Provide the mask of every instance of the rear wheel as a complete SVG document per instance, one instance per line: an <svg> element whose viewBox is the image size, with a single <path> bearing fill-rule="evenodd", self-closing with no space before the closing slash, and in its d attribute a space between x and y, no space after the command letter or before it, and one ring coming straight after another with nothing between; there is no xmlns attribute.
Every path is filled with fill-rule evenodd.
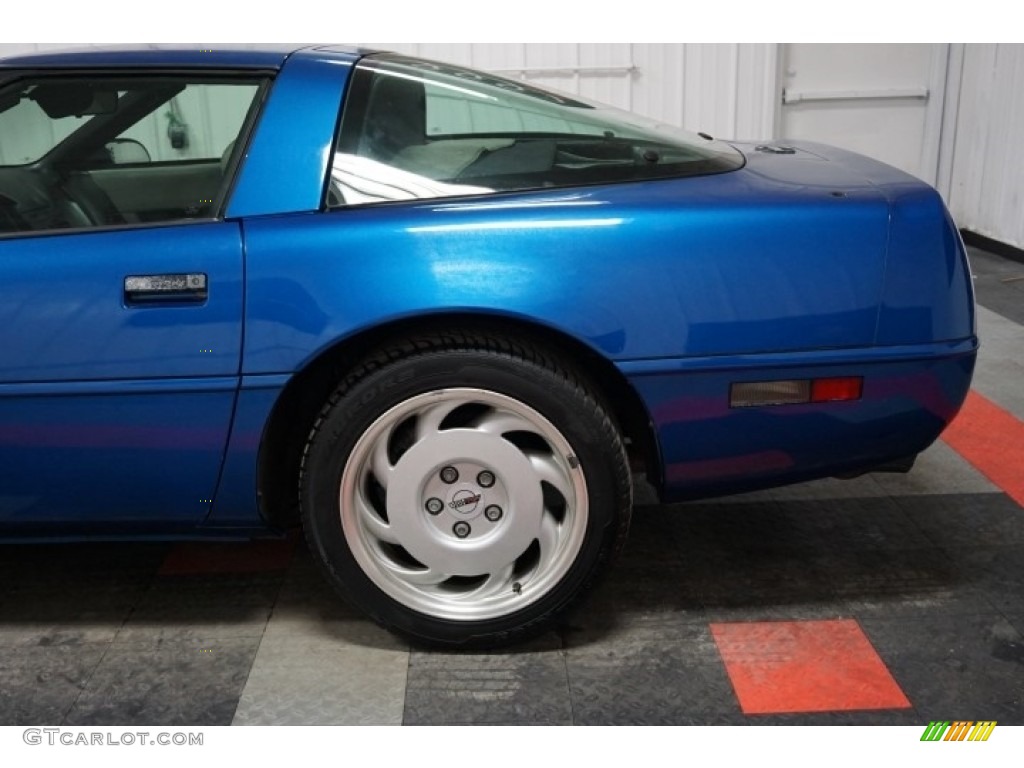
<svg viewBox="0 0 1024 768"><path fill-rule="evenodd" d="M501 338L444 336L394 346L366 362L328 401L306 447L301 480L304 524L311 547L336 588L381 623L427 643L457 646L492 646L541 632L586 591L625 538L630 510L630 477L621 438L599 399L579 374L554 362L539 350Z"/></svg>

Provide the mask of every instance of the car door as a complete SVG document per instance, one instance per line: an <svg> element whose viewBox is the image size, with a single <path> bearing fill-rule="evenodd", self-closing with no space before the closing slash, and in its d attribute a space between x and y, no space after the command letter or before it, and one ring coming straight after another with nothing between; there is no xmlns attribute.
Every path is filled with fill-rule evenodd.
<svg viewBox="0 0 1024 768"><path fill-rule="evenodd" d="M85 525L192 526L206 518L212 507L238 386L242 332L243 256L240 225L217 217L229 183L232 149L242 147L267 83L256 77L119 72L85 77L31 73L0 88L0 529L77 523ZM119 144L128 140L145 148L118 163ZM191 185L190 200L182 199L182 185Z"/></svg>

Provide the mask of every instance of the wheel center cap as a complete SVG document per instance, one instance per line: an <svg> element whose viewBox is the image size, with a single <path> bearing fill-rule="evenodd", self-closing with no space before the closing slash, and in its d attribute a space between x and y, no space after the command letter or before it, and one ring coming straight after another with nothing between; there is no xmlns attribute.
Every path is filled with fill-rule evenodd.
<svg viewBox="0 0 1024 768"><path fill-rule="evenodd" d="M453 494L448 504L449 508L455 512L468 515L474 512L477 508L482 498L481 494L465 489L461 489Z"/></svg>
<svg viewBox="0 0 1024 768"><path fill-rule="evenodd" d="M387 490L387 512L394 535L414 558L428 567L449 575L475 576L503 568L521 555L539 534L544 505L540 480L528 458L514 446L498 436L469 430L453 429L436 434L415 444L396 462ZM443 493L423 491L445 465L458 466L490 467L502 482L485 493L477 487L446 487ZM445 501L445 510L436 516L424 512L424 499L432 494ZM499 522L483 521L483 510L488 504L499 504L504 512ZM458 538L451 526L456 522L472 525L472 532L467 538Z"/></svg>

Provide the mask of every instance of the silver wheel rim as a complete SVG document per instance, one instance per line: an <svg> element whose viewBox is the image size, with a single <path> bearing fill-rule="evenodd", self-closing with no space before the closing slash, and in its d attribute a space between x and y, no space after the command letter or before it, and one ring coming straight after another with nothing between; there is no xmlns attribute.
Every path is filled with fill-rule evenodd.
<svg viewBox="0 0 1024 768"><path fill-rule="evenodd" d="M525 608L550 592L566 575L580 552L588 520L588 498L585 480L572 446L553 424L533 408L509 396L480 389L460 388L432 391L405 400L376 419L355 444L342 473L339 501L342 527L353 556L375 585L402 605L435 618L469 621L495 619Z"/></svg>

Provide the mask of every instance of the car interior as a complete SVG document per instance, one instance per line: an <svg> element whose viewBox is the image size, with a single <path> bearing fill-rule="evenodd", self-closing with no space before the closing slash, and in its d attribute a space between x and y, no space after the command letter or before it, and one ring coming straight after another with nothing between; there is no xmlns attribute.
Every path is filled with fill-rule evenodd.
<svg viewBox="0 0 1024 768"><path fill-rule="evenodd" d="M24 164L0 166L0 234L117 226L215 217L239 148L244 143L231 140L213 156L154 161L149 150L139 141L121 135L147 118L159 117L170 101L183 92L188 85L179 78L115 79L88 81L61 79L38 79L14 84L0 92L0 114L31 101L42 113L32 125L38 125L43 117L53 124L65 118L79 118L78 126L40 157ZM5 127L5 139L11 131Z"/></svg>

